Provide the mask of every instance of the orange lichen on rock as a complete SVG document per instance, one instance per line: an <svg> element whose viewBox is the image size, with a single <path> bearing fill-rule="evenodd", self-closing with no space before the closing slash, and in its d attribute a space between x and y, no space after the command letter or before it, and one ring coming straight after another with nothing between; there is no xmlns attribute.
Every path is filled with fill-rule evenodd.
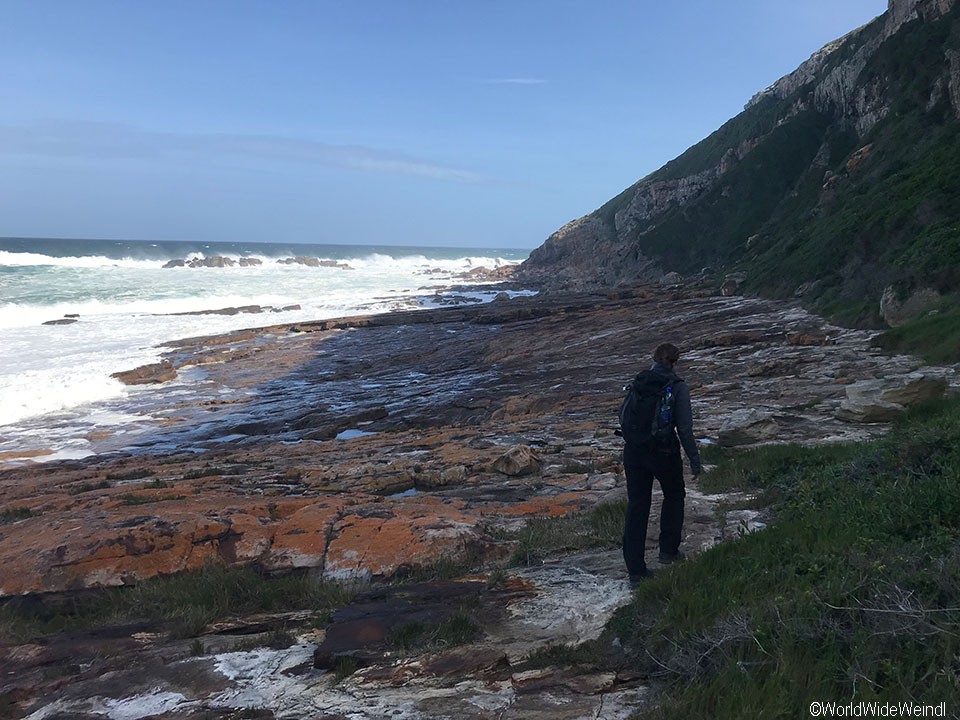
<svg viewBox="0 0 960 720"><path fill-rule="evenodd" d="M494 510L492 508L486 512L507 516L537 516L560 517L576 511L582 509L584 500L583 492L568 492L552 496L535 497L528 500L499 507Z"/></svg>
<svg viewBox="0 0 960 720"><path fill-rule="evenodd" d="M427 497L417 502L398 503L344 516L336 525L328 550L324 574L332 578L346 578L360 576L389 576L402 566L409 567L426 564L463 549L466 545L485 541L475 517L464 513L458 507Z"/></svg>

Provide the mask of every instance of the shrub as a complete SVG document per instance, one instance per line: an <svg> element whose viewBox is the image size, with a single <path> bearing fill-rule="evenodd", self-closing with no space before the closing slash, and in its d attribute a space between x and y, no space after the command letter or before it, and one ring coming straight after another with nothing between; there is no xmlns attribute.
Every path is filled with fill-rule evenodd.
<svg viewBox="0 0 960 720"><path fill-rule="evenodd" d="M25 507L11 507L0 510L0 525L11 523L38 515L32 510Z"/></svg>

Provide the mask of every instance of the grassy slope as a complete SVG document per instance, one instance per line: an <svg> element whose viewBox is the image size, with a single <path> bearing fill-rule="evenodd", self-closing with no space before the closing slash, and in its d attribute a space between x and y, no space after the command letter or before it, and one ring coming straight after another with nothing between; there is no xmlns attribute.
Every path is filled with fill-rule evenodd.
<svg viewBox="0 0 960 720"><path fill-rule="evenodd" d="M711 476L714 487L752 488L773 505L777 520L769 529L717 547L645 584L609 626L610 635L620 637L630 666L664 683L663 703L654 716L668 718L798 717L813 700L909 700L960 707L960 400L956 399L908 416L886 439L863 445L808 449L785 447L763 449L725 460Z"/></svg>
<svg viewBox="0 0 960 720"><path fill-rule="evenodd" d="M911 353L920 355L928 362L936 364L960 362L960 310L957 303L960 296L955 295L946 299L936 312L925 315L901 327L888 331L877 338L876 344L884 350L901 353Z"/></svg>

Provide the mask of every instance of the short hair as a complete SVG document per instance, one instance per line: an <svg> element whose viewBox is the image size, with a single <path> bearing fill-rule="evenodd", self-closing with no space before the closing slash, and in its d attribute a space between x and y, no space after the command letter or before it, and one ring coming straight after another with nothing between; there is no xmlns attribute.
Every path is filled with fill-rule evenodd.
<svg viewBox="0 0 960 720"><path fill-rule="evenodd" d="M676 363L680 356L680 349L671 343L665 343L658 346L653 353L653 361L663 365L672 366Z"/></svg>

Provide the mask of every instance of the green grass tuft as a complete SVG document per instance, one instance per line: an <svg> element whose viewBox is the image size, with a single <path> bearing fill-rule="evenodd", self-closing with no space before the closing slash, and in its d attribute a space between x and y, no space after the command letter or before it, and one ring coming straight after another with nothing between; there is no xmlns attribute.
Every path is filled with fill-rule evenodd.
<svg viewBox="0 0 960 720"><path fill-rule="evenodd" d="M900 327L889 330L876 338L875 345L889 352L918 354L928 363L960 363L960 310L956 305L958 297L954 296L949 305L944 305L927 314Z"/></svg>
<svg viewBox="0 0 960 720"><path fill-rule="evenodd" d="M121 504L126 505L134 506L174 500L180 500L186 496L178 495L168 495L164 496L148 495L133 493L124 493L117 497Z"/></svg>
<svg viewBox="0 0 960 720"><path fill-rule="evenodd" d="M386 638L387 645L404 653L436 647L452 647L468 644L482 637L482 629L475 619L466 610L459 610L438 623L409 622L394 628Z"/></svg>
<svg viewBox="0 0 960 720"><path fill-rule="evenodd" d="M0 510L0 525L12 523L21 520L36 516L38 513L26 507L12 507Z"/></svg>
<svg viewBox="0 0 960 720"><path fill-rule="evenodd" d="M111 486L110 482L105 480L95 483L83 483L72 485L67 488L67 493L70 495L76 495L95 490L106 489L110 488Z"/></svg>
<svg viewBox="0 0 960 720"><path fill-rule="evenodd" d="M129 481L148 477L153 473L149 470L144 468L136 468L126 471L120 471L112 473L108 473L105 477L109 480L118 481Z"/></svg>
<svg viewBox="0 0 960 720"><path fill-rule="evenodd" d="M0 605L0 642L23 642L40 639L67 630L91 629L114 624L145 623L166 628L173 637L194 637L214 620L260 613L308 610L323 614L348 603L349 593L340 586L330 583L320 583L300 574L266 576L249 567L229 567L211 563L201 570L147 580L131 587L102 589L74 596L39 598L11 599Z"/></svg>
<svg viewBox="0 0 960 720"><path fill-rule="evenodd" d="M509 561L512 566L531 566L541 563L545 558L596 548L615 548L622 542L626 501L601 504L588 513L551 518L533 518L520 530L509 537L518 544Z"/></svg>

